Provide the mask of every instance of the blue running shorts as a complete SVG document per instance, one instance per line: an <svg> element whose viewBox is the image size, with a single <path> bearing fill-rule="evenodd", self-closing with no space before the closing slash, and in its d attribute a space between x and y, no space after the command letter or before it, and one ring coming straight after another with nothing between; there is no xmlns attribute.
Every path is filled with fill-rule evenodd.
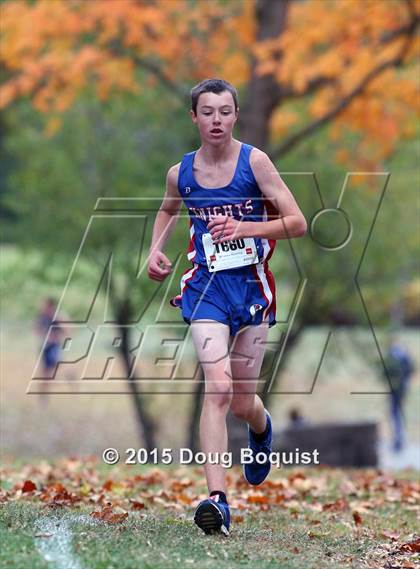
<svg viewBox="0 0 420 569"><path fill-rule="evenodd" d="M258 325L268 319L269 328L276 324L276 303L275 280L273 275L269 269L267 261L263 261L256 264L243 267L222 270L214 272L209 272L207 266L196 263L184 273L181 279L181 294L170 299L171 305L182 309L182 317L189 325L192 320L203 319L215 320L230 326L230 335L234 336L241 328L250 325Z"/></svg>
<svg viewBox="0 0 420 569"><path fill-rule="evenodd" d="M50 343L45 346L42 354L44 365L47 368L55 367L59 359L60 348L59 344L54 343Z"/></svg>

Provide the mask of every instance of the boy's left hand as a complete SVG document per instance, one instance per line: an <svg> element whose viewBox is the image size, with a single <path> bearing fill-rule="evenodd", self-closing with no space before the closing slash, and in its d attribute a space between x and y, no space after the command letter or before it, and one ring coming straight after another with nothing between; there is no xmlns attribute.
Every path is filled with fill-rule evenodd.
<svg viewBox="0 0 420 569"><path fill-rule="evenodd" d="M235 239L239 239L245 236L243 232L245 222L239 221L232 217L223 215L210 215L210 221L207 226L214 242L219 243Z"/></svg>

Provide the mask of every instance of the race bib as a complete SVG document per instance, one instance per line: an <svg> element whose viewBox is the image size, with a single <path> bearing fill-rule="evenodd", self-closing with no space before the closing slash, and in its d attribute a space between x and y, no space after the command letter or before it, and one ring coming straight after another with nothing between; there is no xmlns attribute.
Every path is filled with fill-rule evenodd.
<svg viewBox="0 0 420 569"><path fill-rule="evenodd" d="M202 241L209 272L213 272L224 269L240 267L253 264L260 262L259 261L254 238L249 238L236 239L219 243L214 243L210 233L206 233L202 235Z"/></svg>

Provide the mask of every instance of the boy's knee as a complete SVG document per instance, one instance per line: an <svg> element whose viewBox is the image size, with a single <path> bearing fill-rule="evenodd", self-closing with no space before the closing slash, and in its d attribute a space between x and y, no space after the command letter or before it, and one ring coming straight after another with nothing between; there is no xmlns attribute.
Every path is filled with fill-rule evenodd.
<svg viewBox="0 0 420 569"><path fill-rule="evenodd" d="M208 386L205 394L205 398L213 404L217 405L219 407L224 407L228 408L230 406L232 399L232 386L230 381L226 380L221 380L219 381L214 381Z"/></svg>
<svg viewBox="0 0 420 569"><path fill-rule="evenodd" d="M235 417L241 420L245 420L249 419L253 409L253 397L249 397L245 398L233 398L231 405L231 411Z"/></svg>

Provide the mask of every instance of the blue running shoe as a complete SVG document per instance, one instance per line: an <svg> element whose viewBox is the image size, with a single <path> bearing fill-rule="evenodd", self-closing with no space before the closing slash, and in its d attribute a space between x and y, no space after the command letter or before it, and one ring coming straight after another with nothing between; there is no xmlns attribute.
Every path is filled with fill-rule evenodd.
<svg viewBox="0 0 420 569"><path fill-rule="evenodd" d="M210 498L208 498L200 502L194 514L194 521L198 527L200 527L206 534L221 533L226 536L229 536L230 516L229 504L220 501L218 502Z"/></svg>
<svg viewBox="0 0 420 569"><path fill-rule="evenodd" d="M269 460L269 455L272 451L272 428L271 417L267 410L265 409L267 419L268 431L266 438L260 442L256 441L252 431L248 424L248 432L249 442L248 447L252 449L252 454L254 461L251 463L242 465L245 479L252 485L259 485L265 480L269 473L271 468L271 463ZM261 464L255 461L255 456L258 453L262 453L266 455L266 460Z"/></svg>

